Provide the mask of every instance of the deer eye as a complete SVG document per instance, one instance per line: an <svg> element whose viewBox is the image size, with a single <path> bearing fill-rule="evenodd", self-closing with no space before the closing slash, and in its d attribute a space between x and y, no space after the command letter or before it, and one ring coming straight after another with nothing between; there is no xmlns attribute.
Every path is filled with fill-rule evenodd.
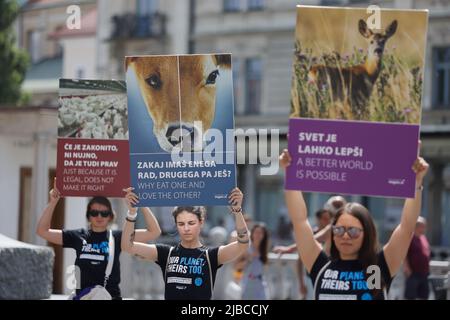
<svg viewBox="0 0 450 320"><path fill-rule="evenodd" d="M211 72L208 77L206 81L207 86L209 84L215 84L216 82L216 80L219 75L219 70L214 70L216 71Z"/></svg>
<svg viewBox="0 0 450 320"><path fill-rule="evenodd" d="M152 88L156 89L160 89L162 85L162 82L159 76L155 74L154 74L145 80L149 86L150 85Z"/></svg>
<svg viewBox="0 0 450 320"><path fill-rule="evenodd" d="M372 40L371 39L370 44L373 44L375 42Z"/></svg>

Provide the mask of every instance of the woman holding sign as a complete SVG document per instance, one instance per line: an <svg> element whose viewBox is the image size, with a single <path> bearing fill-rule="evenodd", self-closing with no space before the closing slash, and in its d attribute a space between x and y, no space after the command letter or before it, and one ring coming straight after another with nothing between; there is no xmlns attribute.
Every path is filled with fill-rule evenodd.
<svg viewBox="0 0 450 320"><path fill-rule="evenodd" d="M419 157L414 163L412 169L416 174L416 193L414 199L406 199L403 210L400 223L385 246L380 250L378 249L375 225L369 211L359 203L348 203L338 211L332 225L332 237L330 257L325 254L320 245L314 238L312 229L307 218L307 209L301 191L285 190L286 202L289 214L294 226L294 231L298 250L301 258L312 280L314 287L314 298L321 300L359 300L386 299L388 290L392 280L399 269L407 253L421 207L422 183L429 166L424 159ZM284 150L280 157L280 165L284 168L288 167L292 161L288 151Z"/></svg>
<svg viewBox="0 0 450 320"><path fill-rule="evenodd" d="M55 177L54 186L50 193L50 200L39 221L37 229L37 234L49 242L68 248L72 248L76 250L75 266L78 268L80 279L77 278L77 289L73 299L121 299L121 294L119 286L120 280L120 265L119 258L121 250L121 239L122 231L112 231L107 228L114 219L114 213L110 202L106 197L96 196L89 201L86 211L86 218L89 224L89 229L63 230L51 229L51 222L54 210L61 196L56 186L56 179ZM152 212L147 208L143 208L143 213L148 226L148 230L136 230L136 238L143 242L157 238L162 233L158 223ZM97 291L92 289L97 286L104 286L106 290L102 296L92 294ZM110 257L114 257L109 264Z"/></svg>
<svg viewBox="0 0 450 320"><path fill-rule="evenodd" d="M133 188L129 188L125 197L129 211L124 226L122 238L122 250L147 260L154 261L161 267L165 284L165 299L172 300L186 299L207 300L211 299L217 269L222 265L235 259L248 250L249 244L249 233L242 214L242 206L243 194L238 188L233 189L229 197L231 205L231 212L235 217L237 240L227 245L211 248L204 246L200 241L200 233L205 220L205 211L204 207L191 206L175 207L172 213L181 241L175 246L160 244L145 244L135 239L134 226L137 214L134 206L139 202L136 194L132 193Z"/></svg>

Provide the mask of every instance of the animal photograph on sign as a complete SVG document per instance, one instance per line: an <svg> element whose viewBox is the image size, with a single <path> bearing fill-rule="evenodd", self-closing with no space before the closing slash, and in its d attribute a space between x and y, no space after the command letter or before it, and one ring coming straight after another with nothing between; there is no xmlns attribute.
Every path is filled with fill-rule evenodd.
<svg viewBox="0 0 450 320"><path fill-rule="evenodd" d="M368 18L366 9L341 9L332 8L322 9L302 7L297 21L292 93L291 117L373 121L382 122L420 124L420 115L423 73L424 49L426 39L424 35L427 25L424 11L383 10Z"/></svg>
<svg viewBox="0 0 450 320"><path fill-rule="evenodd" d="M412 10L382 9L376 6L367 8L297 6L297 20L293 60L288 146L294 165L289 167L285 188L305 191L393 197L410 197L414 195L415 182L414 173L410 168L417 156L421 117L421 107L428 15L427 10Z"/></svg>
<svg viewBox="0 0 450 320"><path fill-rule="evenodd" d="M204 137L207 130L214 128L222 130L225 136L225 128L233 128L233 120L231 96L225 94L230 91L231 77L231 56L226 54L220 55L200 55L126 57L127 72L131 71L134 77L130 77L131 84L130 91L139 87L139 94L134 93L128 96L133 100L129 103L134 107L133 115L137 117L132 119L133 123L140 121L147 124L138 127L141 133L148 138L145 144L149 144L152 138L156 138L157 144L153 142L149 148L144 148L147 152L156 151L170 152L176 147L183 151L191 152L202 151L206 145Z"/></svg>
<svg viewBox="0 0 450 320"><path fill-rule="evenodd" d="M127 109L126 98L126 83L122 81L67 79L60 79L60 94L59 99L60 105L58 119L58 136L61 137L105 139L128 139Z"/></svg>
<svg viewBox="0 0 450 320"><path fill-rule="evenodd" d="M125 59L127 82L131 185L140 199L141 205L166 206L185 204L190 205L226 205L228 192L236 186L235 163L233 90L231 60L231 54L191 54L193 55L129 56Z"/></svg>
<svg viewBox="0 0 450 320"><path fill-rule="evenodd" d="M120 80L66 79L61 78L59 82L60 86L59 91L58 128L56 185L63 196L85 197L98 195L114 197L122 197L124 188L129 186L130 176L129 172L128 141L128 115L126 89L126 83Z"/></svg>

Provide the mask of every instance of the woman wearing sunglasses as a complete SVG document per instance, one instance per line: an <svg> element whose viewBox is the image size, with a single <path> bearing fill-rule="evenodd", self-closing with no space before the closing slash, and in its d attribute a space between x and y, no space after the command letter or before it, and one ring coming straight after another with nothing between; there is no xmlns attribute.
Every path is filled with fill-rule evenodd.
<svg viewBox="0 0 450 320"><path fill-rule="evenodd" d="M378 248L376 228L369 212L365 207L357 203L348 203L338 211L332 225L332 240L329 258L323 251L320 245L314 238L312 230L307 218L307 209L301 191L285 190L285 198L289 214L294 226L294 231L298 250L301 258L312 280L314 288L314 298L321 300L363 300L386 299L388 289L393 278L398 271L407 253L421 207L422 189L423 179L429 167L423 158L417 158L413 165L412 169L416 174L416 193L414 199L406 199L400 222L387 243L381 250ZM284 150L280 156L280 166L285 169L291 162L291 158L287 150Z"/></svg>
<svg viewBox="0 0 450 320"><path fill-rule="evenodd" d="M139 202L136 194L129 188L125 197L129 211L126 220L123 230L122 243L122 250L144 259L156 262L161 268L165 284L165 300L211 300L217 270L222 265L232 261L248 250L249 244L249 235L241 207L243 196L242 192L237 188L233 189L229 197L230 209L235 218L237 237L237 241L218 247L208 248L201 243L200 233L205 221L205 208L200 206L184 206L175 207L172 213L181 240L177 245L173 246L162 244L146 244L136 239L134 232L134 226L137 208L133 207Z"/></svg>
<svg viewBox="0 0 450 320"><path fill-rule="evenodd" d="M97 285L103 286L105 283L105 274L110 251L109 246L109 232L108 227L114 219L114 213L110 202L106 197L98 196L92 198L88 203L86 211L86 217L89 227L86 229L65 230L51 229L51 222L54 210L61 196L56 186L56 177L53 188L50 192L50 200L39 221L37 229L37 234L49 242L54 244L61 245L66 248L72 248L76 250L76 256L75 265L79 268L80 274L80 279L77 279L77 289L73 299L79 299L84 292ZM120 280L120 265L119 258L121 250L121 239L122 231L111 231L114 238L114 258L111 271L106 283L106 289L113 299L121 299L121 294L119 286ZM161 232L158 222L148 207L142 209L148 228L148 230L135 230L138 241L145 242L157 238Z"/></svg>

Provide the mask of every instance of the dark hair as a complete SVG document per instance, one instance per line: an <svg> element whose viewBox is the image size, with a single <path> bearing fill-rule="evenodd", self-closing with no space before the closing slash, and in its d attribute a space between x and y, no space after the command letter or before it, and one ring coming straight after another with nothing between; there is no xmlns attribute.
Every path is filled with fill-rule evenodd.
<svg viewBox="0 0 450 320"><path fill-rule="evenodd" d="M251 229L250 238L253 242L253 234L256 228L260 228L263 230L263 234L264 234L259 247L259 257L263 264L266 264L268 261L268 257L269 237L269 231L264 223L260 222L256 222Z"/></svg>
<svg viewBox="0 0 450 320"><path fill-rule="evenodd" d="M362 264L365 269L371 265L376 264L378 247L377 234L374 222L368 210L362 205L358 203L352 202L347 204L337 212L336 216L332 224L334 226L342 215L346 213L354 217L359 220L363 228L363 240L362 245L358 253L358 259ZM332 238L330 253L332 259L339 259L340 256Z"/></svg>
<svg viewBox="0 0 450 320"><path fill-rule="evenodd" d="M379 248L377 237L377 233L373 219L367 208L360 204L355 202L348 203L338 211L332 225L334 226L342 215L345 213L350 215L358 219L362 226L363 230L363 241L358 253L358 259L366 273L367 269L370 265L377 265L377 256ZM330 252L331 259L334 260L340 259L339 251L337 249L334 242L334 238L332 237ZM380 294L380 290L375 289L373 292L374 296ZM386 283L381 278L382 286Z"/></svg>
<svg viewBox="0 0 450 320"><path fill-rule="evenodd" d="M185 211L189 213L195 214L199 220L199 221L203 221L204 220L206 216L206 212L205 207L201 206L178 206L173 208L172 214L174 218L175 224L178 222L176 221L177 217L181 212Z"/></svg>
<svg viewBox="0 0 450 320"><path fill-rule="evenodd" d="M331 196L324 205L324 209L328 210L330 213L332 218L336 215L338 211L344 207L347 203L346 199L341 196Z"/></svg>
<svg viewBox="0 0 450 320"><path fill-rule="evenodd" d="M106 206L111 213L112 219L113 220L115 216L115 215L112 209L111 203L108 198L101 196L96 196L92 198L91 198L87 205L86 214L86 219L90 220L89 219L89 211L91 210L91 206L94 204L98 204Z"/></svg>
<svg viewBox="0 0 450 320"><path fill-rule="evenodd" d="M320 219L321 218L323 214L328 213L330 215L330 219L332 216L331 212L330 212L326 209L318 209L320 210L316 211L315 215L317 219Z"/></svg>

